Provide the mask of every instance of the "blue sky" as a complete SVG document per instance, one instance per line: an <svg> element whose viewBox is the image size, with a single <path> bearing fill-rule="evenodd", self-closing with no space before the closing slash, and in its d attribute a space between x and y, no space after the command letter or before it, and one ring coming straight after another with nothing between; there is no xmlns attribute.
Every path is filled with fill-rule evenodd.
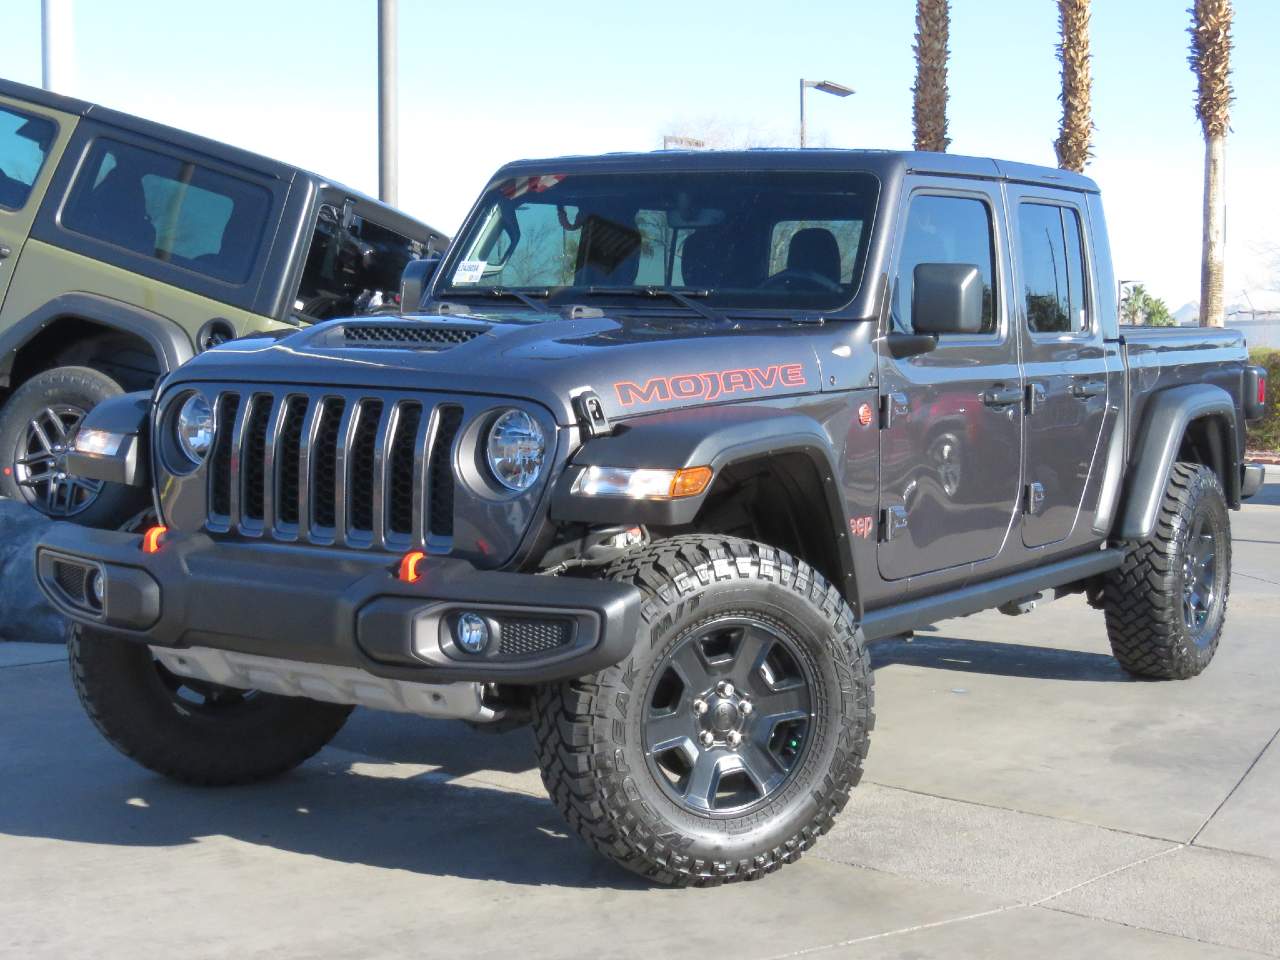
<svg viewBox="0 0 1280 960"><path fill-rule="evenodd" d="M733 140L793 145L797 133L797 78L831 78L858 89L848 100L810 93L810 142L839 147L909 147L914 16L912 0L794 0L788 3L653 0L624 4L564 0L552 7L498 0L481 5L401 0L401 206L451 232L494 167L514 157L655 148L665 133L717 131ZM188 0L76 0L75 74L67 92L295 162L370 192L376 191L375 21L373 0ZM1193 111L1194 80L1187 63L1187 0L1098 0L1093 15L1095 159L1088 171L1104 188L1120 277L1143 279L1175 308L1197 296L1203 142ZM950 149L1051 165L1059 113L1056 4L1050 0L952 0ZM1233 132L1228 144L1228 300L1245 288L1280 301L1280 278L1265 275L1263 248L1280 241L1280 199L1271 184L1279 171L1280 3L1237 0ZM0 75L39 83L39 0L0 0Z"/></svg>

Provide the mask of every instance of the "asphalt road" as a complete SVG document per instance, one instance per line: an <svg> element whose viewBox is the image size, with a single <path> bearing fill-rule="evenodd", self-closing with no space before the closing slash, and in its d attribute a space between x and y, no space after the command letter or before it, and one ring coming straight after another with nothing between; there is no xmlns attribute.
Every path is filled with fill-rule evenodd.
<svg viewBox="0 0 1280 960"><path fill-rule="evenodd" d="M1017 619L992 614L940 624L911 641L876 644L879 720L865 780L836 828L805 860L761 882L714 890L652 889L595 857L567 833L540 786L526 732L484 736L453 725L359 711L333 746L291 776L257 787L204 791L170 784L130 764L101 740L75 703L58 647L0 643L0 956L17 958L148 957L597 957L705 956L713 951L738 960L808 956L819 958L1232 957L1280 954L1280 676L1276 632L1280 598L1280 481L1235 516L1235 569L1227 631L1217 660L1201 678L1183 683L1134 683L1110 659L1099 614L1072 598Z"/></svg>

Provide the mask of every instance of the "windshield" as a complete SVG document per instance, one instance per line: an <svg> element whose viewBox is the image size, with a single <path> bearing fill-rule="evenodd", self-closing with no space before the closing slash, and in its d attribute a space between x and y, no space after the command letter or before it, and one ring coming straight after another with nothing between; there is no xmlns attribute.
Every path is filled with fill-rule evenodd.
<svg viewBox="0 0 1280 960"><path fill-rule="evenodd" d="M714 307L792 311L828 311L845 305L857 294L879 186L874 176L857 172L683 172L549 174L508 179L492 185L457 242L435 294L439 297L499 296L501 291L513 291L561 302L597 297L633 298L637 292L675 291ZM682 310L679 299L654 295L648 306Z"/></svg>

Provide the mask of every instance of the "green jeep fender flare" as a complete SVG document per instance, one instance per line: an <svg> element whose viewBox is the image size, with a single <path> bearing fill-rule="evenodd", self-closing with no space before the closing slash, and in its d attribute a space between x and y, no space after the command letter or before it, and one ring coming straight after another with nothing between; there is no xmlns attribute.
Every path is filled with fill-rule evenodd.
<svg viewBox="0 0 1280 960"><path fill-rule="evenodd" d="M67 293L54 298L0 333L0 384L7 386L17 352L44 329L62 318L74 318L89 321L111 329L137 336L149 344L158 361L162 373L167 373L192 358L194 351L191 341L183 329L162 315L113 299L90 293Z"/></svg>

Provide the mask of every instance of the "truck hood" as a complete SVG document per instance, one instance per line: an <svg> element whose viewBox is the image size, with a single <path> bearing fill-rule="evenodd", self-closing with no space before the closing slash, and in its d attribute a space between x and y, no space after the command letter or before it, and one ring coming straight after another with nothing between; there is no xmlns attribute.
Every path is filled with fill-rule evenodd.
<svg viewBox="0 0 1280 960"><path fill-rule="evenodd" d="M787 396L868 385L874 370L873 350L855 348L870 324L844 321L820 326L750 320L737 329L721 327L699 317L618 316L566 319L514 312L505 313L333 320L280 337L260 336L234 340L198 356L174 375L173 381L227 381L457 392L535 400L551 411L562 426L576 422L571 398L587 389L596 392L611 420L684 407Z"/></svg>

